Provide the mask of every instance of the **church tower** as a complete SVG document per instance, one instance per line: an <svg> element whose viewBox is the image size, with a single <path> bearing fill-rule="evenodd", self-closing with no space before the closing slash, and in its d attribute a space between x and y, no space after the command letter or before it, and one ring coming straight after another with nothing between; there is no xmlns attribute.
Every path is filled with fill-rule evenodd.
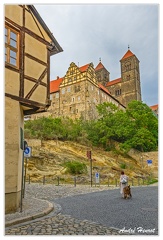
<svg viewBox="0 0 163 240"><path fill-rule="evenodd" d="M110 73L104 66L101 61L101 57L99 62L100 63L96 66L95 71L97 77L98 83L100 83L104 86L106 86L107 82L110 81Z"/></svg>
<svg viewBox="0 0 163 240"><path fill-rule="evenodd" d="M125 54L120 61L121 65L121 101L126 107L130 101L135 100L141 101L141 91L140 80L139 61L138 59L130 50L128 46L128 50Z"/></svg>

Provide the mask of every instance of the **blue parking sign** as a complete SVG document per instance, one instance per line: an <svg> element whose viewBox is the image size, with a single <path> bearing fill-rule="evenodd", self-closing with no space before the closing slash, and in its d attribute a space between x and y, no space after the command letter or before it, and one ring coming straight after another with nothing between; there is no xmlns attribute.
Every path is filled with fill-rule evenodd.
<svg viewBox="0 0 163 240"><path fill-rule="evenodd" d="M96 173L96 178L99 178L99 173Z"/></svg>
<svg viewBox="0 0 163 240"><path fill-rule="evenodd" d="M95 185L96 183L100 184L100 175L97 171L95 174Z"/></svg>
<svg viewBox="0 0 163 240"><path fill-rule="evenodd" d="M147 160L147 164L150 165L152 164L152 160Z"/></svg>

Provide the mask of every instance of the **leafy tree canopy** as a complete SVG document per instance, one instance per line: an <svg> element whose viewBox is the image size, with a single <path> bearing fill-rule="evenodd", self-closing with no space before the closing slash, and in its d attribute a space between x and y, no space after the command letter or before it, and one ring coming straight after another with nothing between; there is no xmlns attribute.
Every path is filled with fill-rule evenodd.
<svg viewBox="0 0 163 240"><path fill-rule="evenodd" d="M133 101L128 104L126 111L115 109L112 113L107 110L110 104L110 108L113 105L108 103L102 104L97 108L100 117L96 124L99 128L99 133L103 133L100 137L103 142L103 144L107 144L108 137L115 140L121 142L121 148L125 150L129 150L131 148L135 148L141 151L151 151L157 149L158 141L158 119L154 115L151 109L145 104L139 101ZM101 132L100 130L101 127ZM100 143L100 138L99 141Z"/></svg>
<svg viewBox="0 0 163 240"><path fill-rule="evenodd" d="M97 105L97 110L100 117L96 120L86 121L79 119L73 120L69 118L59 118L45 117L25 122L25 134L26 138L34 137L41 139L53 139L79 141L86 144L89 142L94 145L98 146L102 146L106 149L109 149L109 143L113 140L120 142L120 146L123 150L127 151L131 148L137 149L141 151L152 151L157 150L158 142L158 120L149 107L145 104L139 101L131 101L128 105L125 111L118 109L118 107L111 103L105 103Z"/></svg>

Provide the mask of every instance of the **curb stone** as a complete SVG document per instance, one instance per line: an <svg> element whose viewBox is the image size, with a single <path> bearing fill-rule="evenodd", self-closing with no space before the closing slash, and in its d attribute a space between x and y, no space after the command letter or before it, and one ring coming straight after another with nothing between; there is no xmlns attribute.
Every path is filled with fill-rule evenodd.
<svg viewBox="0 0 163 240"><path fill-rule="evenodd" d="M46 199L46 203L47 202L49 206L43 211L39 213L29 216L25 217L21 217L17 219L9 221L6 221L5 223L5 227L7 227L18 224L29 221L42 217L48 214L52 211L54 210L54 208L53 204L49 202Z"/></svg>

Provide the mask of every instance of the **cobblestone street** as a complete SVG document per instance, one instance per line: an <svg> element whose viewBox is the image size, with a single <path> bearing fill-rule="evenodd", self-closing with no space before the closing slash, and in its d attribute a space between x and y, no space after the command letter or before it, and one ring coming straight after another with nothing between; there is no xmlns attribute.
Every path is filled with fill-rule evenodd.
<svg viewBox="0 0 163 240"><path fill-rule="evenodd" d="M11 228L6 230L6 235L118 235L118 231L108 228L96 223L91 222L86 220L82 221L71 217L66 215L59 214L53 217L49 217L39 221L33 222L20 226Z"/></svg>
<svg viewBox="0 0 163 240"><path fill-rule="evenodd" d="M60 205L60 201L67 203L70 207L71 196L74 200L77 196L82 199L86 197L88 192L91 197L90 193L94 194L94 200L96 196L106 195L110 196L114 193L111 190L114 187L103 186L97 187L83 186L79 186L75 187L70 185L66 186L43 185L39 184L27 184L25 197L23 201L23 211L12 214L6 214L5 217L5 235L125 235L120 230L120 228L116 228L109 226L111 225L104 224L99 221L95 221L88 218L83 219L74 213L74 217L72 213L70 215L63 212ZM98 210L103 209L103 204L100 205ZM117 195L117 191L116 189L115 195ZM131 234L129 233L125 233L126 235ZM118 201L119 197L115 199ZM112 215L113 219L116 217ZM87 206L86 202L84 206ZM101 194L98 192L102 191ZM108 193L112 193L111 195ZM104 191L109 190L111 191Z"/></svg>
<svg viewBox="0 0 163 240"><path fill-rule="evenodd" d="M8 235L119 235L118 230L109 228L93 222L86 220L79 220L67 215L60 214L60 210L58 205L54 203L54 210L55 216L47 216L40 219L35 220L25 223L21 223L17 225L6 228L5 234ZM72 185L66 185L56 186L52 185L30 184L26 184L26 191L25 198L23 201L23 213L18 212L13 214L7 214L5 217L6 223L19 219L20 221L33 214L38 214L45 209L49 207L48 201L47 200L51 201L55 199L87 193L112 189L113 187L108 188L107 186L96 187L84 186L79 186L75 187Z"/></svg>

